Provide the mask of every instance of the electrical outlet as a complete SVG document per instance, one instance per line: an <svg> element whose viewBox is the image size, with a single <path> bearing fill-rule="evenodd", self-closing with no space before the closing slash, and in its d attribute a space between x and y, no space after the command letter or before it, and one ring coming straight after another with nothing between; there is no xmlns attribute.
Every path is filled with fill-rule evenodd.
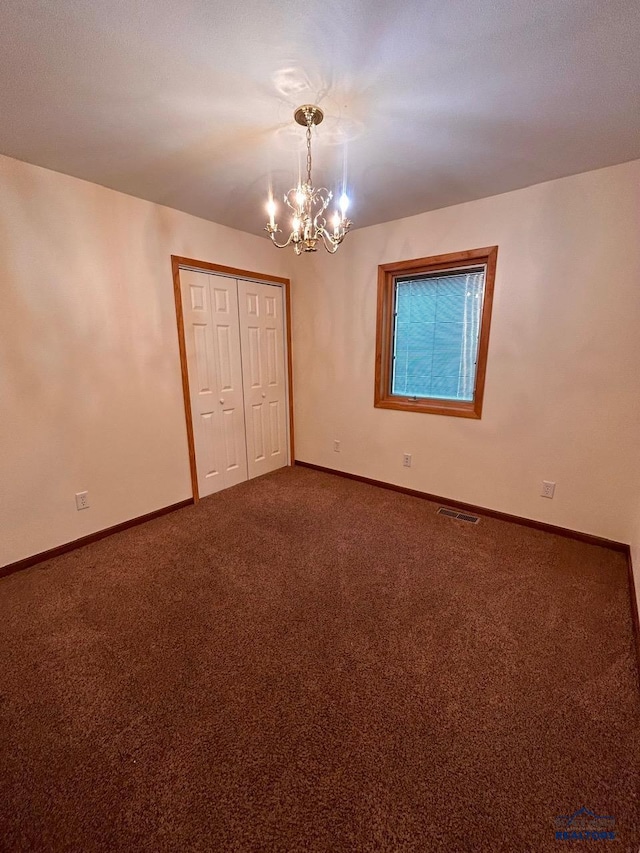
<svg viewBox="0 0 640 853"><path fill-rule="evenodd" d="M541 496L546 498L553 499L554 495L556 483L551 481L542 481Z"/></svg>
<svg viewBox="0 0 640 853"><path fill-rule="evenodd" d="M89 508L89 504L88 491L83 491L85 492L76 493L75 496L77 510Z"/></svg>
<svg viewBox="0 0 640 853"><path fill-rule="evenodd" d="M412 461L412 455L408 453L404 453L406 454L403 454L403 463L402 463L404 467L411 467Z"/></svg>
<svg viewBox="0 0 640 853"><path fill-rule="evenodd" d="M340 452L340 441L338 440L334 440L333 445L334 452Z"/></svg>

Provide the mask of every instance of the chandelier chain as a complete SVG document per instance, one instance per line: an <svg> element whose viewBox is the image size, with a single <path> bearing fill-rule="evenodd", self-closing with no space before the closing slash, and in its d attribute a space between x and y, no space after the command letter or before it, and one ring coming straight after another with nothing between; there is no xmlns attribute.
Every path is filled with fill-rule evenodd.
<svg viewBox="0 0 640 853"><path fill-rule="evenodd" d="M309 117L307 124L306 136L307 142L307 181L310 186L311 184L311 172L312 166L311 143L311 117Z"/></svg>

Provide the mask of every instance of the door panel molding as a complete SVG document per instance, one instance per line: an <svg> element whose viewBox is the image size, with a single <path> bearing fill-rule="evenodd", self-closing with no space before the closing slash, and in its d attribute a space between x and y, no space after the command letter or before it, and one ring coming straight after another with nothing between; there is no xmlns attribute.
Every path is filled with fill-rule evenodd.
<svg viewBox="0 0 640 853"><path fill-rule="evenodd" d="M194 502L199 501L199 495L192 413L185 338L180 276L181 267L199 272L210 273L241 279L280 285L283 290L284 318L284 342L286 366L286 379L288 403L289 465L294 465L293 378L291 336L291 279L217 264L181 256L172 255L171 260L181 371L190 470Z"/></svg>

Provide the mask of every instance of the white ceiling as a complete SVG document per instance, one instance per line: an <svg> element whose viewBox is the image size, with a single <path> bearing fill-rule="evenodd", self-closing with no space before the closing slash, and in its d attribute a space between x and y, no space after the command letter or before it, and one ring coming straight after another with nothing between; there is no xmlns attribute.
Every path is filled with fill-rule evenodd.
<svg viewBox="0 0 640 853"><path fill-rule="evenodd" d="M0 12L0 152L258 234L265 223L264 201L270 180L279 195L295 182L304 130L293 123L293 109L304 102L320 103L327 115L314 141L314 181L338 189L345 167L356 226L369 225L640 157L640 2L636 0L341 0L225 3L210 0L3 0Z"/></svg>

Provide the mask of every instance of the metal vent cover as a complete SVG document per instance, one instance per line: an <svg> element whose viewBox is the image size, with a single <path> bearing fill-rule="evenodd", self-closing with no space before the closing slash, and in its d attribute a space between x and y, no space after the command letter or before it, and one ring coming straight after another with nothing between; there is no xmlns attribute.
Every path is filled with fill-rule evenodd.
<svg viewBox="0 0 640 853"><path fill-rule="evenodd" d="M438 514L475 524L479 523L480 519L478 516L475 516L468 513L461 512L444 507L440 507L437 511Z"/></svg>

